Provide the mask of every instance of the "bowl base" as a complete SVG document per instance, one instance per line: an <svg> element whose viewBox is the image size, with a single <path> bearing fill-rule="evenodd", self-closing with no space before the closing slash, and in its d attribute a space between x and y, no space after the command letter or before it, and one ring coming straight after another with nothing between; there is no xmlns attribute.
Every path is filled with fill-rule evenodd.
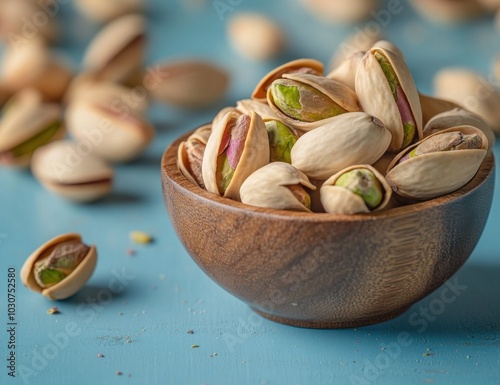
<svg viewBox="0 0 500 385"><path fill-rule="evenodd" d="M353 328L372 325L390 320L399 316L406 312L410 307L403 308L393 312L374 317L345 321L313 321L292 319L278 316L261 311L252 307L251 308L252 310L261 316L272 321L283 324L298 327L304 328L327 329L338 329Z"/></svg>

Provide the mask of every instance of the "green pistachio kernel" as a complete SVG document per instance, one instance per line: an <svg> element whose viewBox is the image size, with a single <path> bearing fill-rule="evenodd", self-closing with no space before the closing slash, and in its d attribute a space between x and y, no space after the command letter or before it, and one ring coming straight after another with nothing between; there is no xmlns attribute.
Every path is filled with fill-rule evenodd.
<svg viewBox="0 0 500 385"><path fill-rule="evenodd" d="M358 195L363 199L369 209L373 210L382 202L384 195L384 191L380 182L374 174L370 170L364 169L355 169L342 174L335 183L335 185L346 188Z"/></svg>
<svg viewBox="0 0 500 385"><path fill-rule="evenodd" d="M25 155L30 154L40 147L50 142L53 137L54 137L61 127L62 123L60 122L56 122L51 125L47 128L31 138L15 147L10 151L13 157L19 157Z"/></svg>
<svg viewBox="0 0 500 385"><path fill-rule="evenodd" d="M291 150L297 141L298 137L290 128L281 122L276 120L266 122L266 127L268 134L270 145L270 158L271 162L285 162L291 164Z"/></svg>

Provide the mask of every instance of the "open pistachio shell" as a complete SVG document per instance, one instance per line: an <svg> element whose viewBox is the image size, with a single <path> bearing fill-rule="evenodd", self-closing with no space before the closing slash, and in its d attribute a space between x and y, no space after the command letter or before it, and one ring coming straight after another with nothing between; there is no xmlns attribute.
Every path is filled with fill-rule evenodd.
<svg viewBox="0 0 500 385"><path fill-rule="evenodd" d="M105 22L129 13L141 12L143 9L145 4L145 0L124 0L118 1L84 0L76 0L75 3L79 10L84 13L87 17L100 22Z"/></svg>
<svg viewBox="0 0 500 385"><path fill-rule="evenodd" d="M109 194L112 187L113 170L100 158L93 154L89 145L73 143L68 141L56 141L37 150L33 156L32 167L32 171L34 175L48 190L69 200L77 202L88 202L97 200Z"/></svg>
<svg viewBox="0 0 500 385"><path fill-rule="evenodd" d="M127 84L136 76L138 72L142 73L143 59L146 42L145 19L142 15L132 14L123 16L113 21L104 27L96 36L87 49L84 58L84 70L89 72L95 75L97 80L107 80Z"/></svg>
<svg viewBox="0 0 500 385"><path fill-rule="evenodd" d="M58 105L52 104L42 104L30 99L28 95L26 100L11 101L16 105L11 105L5 113L0 124L0 164L21 167L28 167L33 153L36 149L53 141L63 138L65 134L65 130L62 120L62 110Z"/></svg>
<svg viewBox="0 0 500 385"><path fill-rule="evenodd" d="M236 200L240 200L239 189L246 178L255 171L269 163L269 143L267 131L264 123L259 115L252 111L249 115L230 112L216 124L213 128L205 150L202 167L203 180L207 190L212 193Z"/></svg>
<svg viewBox="0 0 500 385"><path fill-rule="evenodd" d="M456 108L460 108L458 104L447 100L419 93L419 97L421 105L423 116L423 123L424 127L434 116L452 110Z"/></svg>
<svg viewBox="0 0 500 385"><path fill-rule="evenodd" d="M136 114L132 111L122 111L110 104L102 103L97 100L81 100L72 103L68 108L66 114L66 120L69 130L77 140L90 143L95 154L110 162L127 162L136 158L142 154L154 137L154 128L141 116Z"/></svg>
<svg viewBox="0 0 500 385"><path fill-rule="evenodd" d="M323 75L324 67L322 63L314 59L309 59L299 59L288 62L272 70L259 81L251 96L252 98L263 102L267 102L267 90L274 80L282 78L283 74L294 73L307 73L320 76Z"/></svg>
<svg viewBox="0 0 500 385"><path fill-rule="evenodd" d="M363 58L366 53L362 51L358 51L347 57L335 68L325 77L340 82L348 87L353 90L355 89L355 80L357 69Z"/></svg>
<svg viewBox="0 0 500 385"><path fill-rule="evenodd" d="M473 178L487 153L488 147L488 140L480 129L470 126L460 126L438 132L407 148L395 157L393 161L389 166L386 177L395 192L402 197L419 200L425 200L435 198L447 194L464 186ZM432 152L412 157L402 161L402 157L407 157L413 150L435 136L452 132L457 132L466 135L474 134L480 137L482 145L480 149L464 149L449 151Z"/></svg>
<svg viewBox="0 0 500 385"><path fill-rule="evenodd" d="M356 76L355 87L361 106L364 111L377 117L383 122L392 135L392 139L389 149L393 152L397 152L409 145L416 138L422 138L422 112L418 92L409 69L401 56L391 51L374 46L365 56L358 68ZM378 58L384 58L383 68Z"/></svg>
<svg viewBox="0 0 500 385"><path fill-rule="evenodd" d="M378 119L364 112L357 112L344 114L330 119L324 125L302 135L293 146L291 153L292 165L306 174L309 178L325 180L344 168L354 164L371 164L375 162L387 151L391 138L391 134Z"/></svg>
<svg viewBox="0 0 500 385"><path fill-rule="evenodd" d="M328 98L339 107L346 112L357 112L361 111L356 95L353 90L343 84L331 79L320 76L308 74L285 74L281 77L313 88ZM306 122L295 119L283 113L277 106L272 94L272 87L269 87L267 97L268 103L275 115L286 124L300 131L309 131L323 125L327 119L322 119L312 122ZM315 106L312 104L305 107L313 109Z"/></svg>
<svg viewBox="0 0 500 385"><path fill-rule="evenodd" d="M190 59L191 60L179 60L166 62L158 64L159 72L166 75L156 84L152 84L149 88L151 93L154 98L165 103L186 108L201 108L215 103L224 97L230 83L230 75L226 70L215 64L206 61Z"/></svg>
<svg viewBox="0 0 500 385"><path fill-rule="evenodd" d="M369 165L353 165L340 171L325 181L320 190L322 204L326 212L337 214L358 214L381 210L387 206L392 196L392 190L384 176L373 167ZM381 196L375 208L369 208L362 196L345 187L335 185L340 177L352 171L364 170L369 172L377 182L377 189Z"/></svg>
<svg viewBox="0 0 500 385"><path fill-rule="evenodd" d="M478 115L462 108L457 108L435 115L425 126L423 132L424 138L437 132L447 129L459 126L464 126L464 125L476 127L482 131L488 139L489 151L491 151L495 142L495 136L489 125Z"/></svg>
<svg viewBox="0 0 500 385"><path fill-rule="evenodd" d="M35 263L49 256L55 248L66 242L73 242L82 243L81 235L77 234L71 233L58 236L50 240L41 246L31 254L24 264L21 270L21 279L24 285L33 291L38 292L52 300L60 300L68 298L78 292L86 283L90 278L95 268L97 260L97 251L95 246L91 246L88 250L87 254L73 271L58 283L52 286L45 288L41 287L37 282L34 275Z"/></svg>
<svg viewBox="0 0 500 385"><path fill-rule="evenodd" d="M259 169L250 175L242 185L240 189L241 201L246 204L259 207L287 210L310 212L310 198L307 192L303 188L304 186L312 190L317 189L309 180L306 175L287 163L279 162L273 162ZM294 193L290 186L297 186L298 190Z"/></svg>
<svg viewBox="0 0 500 385"><path fill-rule="evenodd" d="M208 124L199 128L184 142L179 145L178 152L178 167L182 174L192 183L204 188L202 172L202 160L206 145L211 134L212 125Z"/></svg>

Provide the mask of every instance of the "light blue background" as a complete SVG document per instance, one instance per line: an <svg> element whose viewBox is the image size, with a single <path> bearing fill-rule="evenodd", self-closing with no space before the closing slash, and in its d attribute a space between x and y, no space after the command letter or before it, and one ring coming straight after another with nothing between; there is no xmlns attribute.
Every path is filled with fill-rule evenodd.
<svg viewBox="0 0 500 385"><path fill-rule="evenodd" d="M117 167L115 192L103 201L88 205L73 205L47 192L26 172L0 168L0 343L1 349L0 384L191 384L195 385L256 384L264 385L285 384L498 384L500 380L500 221L500 198L496 195L487 227L473 255L452 281L459 290L449 305L441 301L443 287L395 320L374 326L347 330L309 330L280 325L258 317L245 305L218 287L192 262L173 231L163 204L160 179L160 158L166 146L181 134L211 119L218 109L248 96L262 75L279 63L292 58L313 57L327 63L338 44L353 31L354 26L334 26L316 20L303 10L298 1L244 0L220 20L210 1L150 1L148 14L150 33L148 64L163 58L207 57L228 69L233 75L232 86L225 100L217 106L198 112L185 111L157 106L151 110L151 118L157 129L157 139L144 156L134 163ZM18 279L17 296L17 366L23 369L26 379L8 377L5 362L7 351L6 310L7 269L10 265L19 271L26 257L43 242L58 234L73 231L81 233L86 242L96 244L99 252L98 266L87 286L71 299L56 303L62 314L50 316L45 313L54 303L25 289ZM499 34L494 31L492 17L459 26L439 26L420 19L404 1L401 13L393 17L383 34L403 49L420 90L432 93L432 76L438 69L452 65L468 66L489 77L494 52L500 52ZM248 9L265 11L277 20L288 34L288 52L274 62L262 64L247 61L237 56L227 44L224 25L231 15ZM70 5L64 4L60 13L67 31L60 49L77 63L96 27L75 17ZM132 245L127 234L136 228L154 234L155 242L149 246ZM429 322L418 312L430 309ZM137 251L133 257L126 254L130 247ZM122 285L117 284L116 276L122 274ZM59 347L52 347L59 332ZM500 148L497 144L495 154L500 158ZM199 8L187 7L198 3L203 5Z"/></svg>

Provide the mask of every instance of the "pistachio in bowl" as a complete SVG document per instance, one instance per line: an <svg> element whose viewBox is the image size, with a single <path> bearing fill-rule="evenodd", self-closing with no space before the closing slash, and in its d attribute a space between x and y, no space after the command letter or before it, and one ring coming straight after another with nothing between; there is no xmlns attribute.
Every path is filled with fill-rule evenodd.
<svg viewBox="0 0 500 385"><path fill-rule="evenodd" d="M357 71L363 80L356 82L355 96L359 86L383 85L384 95L378 95L380 103L392 103L379 118L376 113L332 108L326 117L323 102L316 121L300 122L301 111L314 112L315 104L304 105L310 98L301 98L300 84L279 81L280 103L275 103L276 96L269 91L267 104L261 99L240 102L223 110L212 122L178 139L165 151L162 162L162 179L165 203L175 230L190 255L212 279L264 317L290 325L320 328L354 327L385 321L398 315L439 287L457 271L471 254L484 228L491 204L494 184L494 160L491 152L488 128L471 126L472 118L462 123L454 114L452 126L424 130L418 94L407 71L399 68L383 71L375 65L405 65L402 56L390 62L370 59L372 63ZM323 79L313 82L311 78L307 77L309 84L329 85L328 90L338 90L334 102L342 100L344 88ZM286 75L285 66L274 72L279 79L299 78ZM272 88L275 80L266 78L265 85ZM278 130L276 122L288 128ZM393 74L403 74L396 82ZM286 104L277 115L275 109ZM399 100L402 91L408 96ZM376 75L367 73L373 67ZM284 120L282 115L294 116Z"/></svg>

